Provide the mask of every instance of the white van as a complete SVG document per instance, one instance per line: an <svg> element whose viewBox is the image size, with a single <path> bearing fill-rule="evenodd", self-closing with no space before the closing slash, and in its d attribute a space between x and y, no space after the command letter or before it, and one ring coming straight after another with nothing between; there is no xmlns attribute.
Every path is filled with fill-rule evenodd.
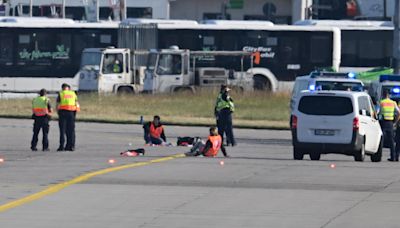
<svg viewBox="0 0 400 228"><path fill-rule="evenodd" d="M293 88L291 100L290 104L290 108L292 111L295 105L295 102L300 93L305 90L315 91L326 90L330 91L333 90L344 91L348 90L353 91L364 91L364 85L362 81L355 79L355 74L350 72L350 73L321 72L320 72L316 71L309 74L311 75L297 77Z"/></svg>
<svg viewBox="0 0 400 228"><path fill-rule="evenodd" d="M312 160L319 160L321 154L336 153L354 156L355 161L363 161L366 154L371 155L371 161L376 162L381 161L382 151L383 136L371 98L367 93L361 92L337 91L306 91L301 92L292 113L291 121L292 139L294 149L293 153L294 159L299 160L303 159L304 154L309 154Z"/></svg>

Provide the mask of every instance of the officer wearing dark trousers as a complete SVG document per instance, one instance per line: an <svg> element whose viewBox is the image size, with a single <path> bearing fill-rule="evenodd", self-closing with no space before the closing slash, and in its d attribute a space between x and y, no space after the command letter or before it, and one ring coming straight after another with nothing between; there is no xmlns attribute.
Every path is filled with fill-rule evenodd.
<svg viewBox="0 0 400 228"><path fill-rule="evenodd" d="M59 94L57 101L57 106L59 118L59 126L60 134L59 147L57 151L75 151L75 122L76 112L80 110L77 96L75 92L70 90L70 86L67 84L62 84L62 90ZM66 137L66 146L65 143L65 135Z"/></svg>
<svg viewBox="0 0 400 228"><path fill-rule="evenodd" d="M390 95L389 91L384 91L384 97L386 98L380 101L379 111L380 117L380 123L384 138L388 143L389 144L390 152L390 158L388 158L388 161L399 161L399 154L397 150L395 150L394 139L394 133L393 129L394 125L396 125L400 117L400 112L396 102L390 99Z"/></svg>
<svg viewBox="0 0 400 228"><path fill-rule="evenodd" d="M33 99L32 104L32 111L33 113L32 118L34 119L33 132L33 136L31 142L31 151L37 151L38 136L41 129L42 129L43 138L42 141L42 151L48 151L49 149L48 135L49 131L49 122L51 115L52 110L51 107L50 102L46 95L47 95L47 90L43 89L39 91L39 96Z"/></svg>
<svg viewBox="0 0 400 228"><path fill-rule="evenodd" d="M230 90L227 86L223 85L221 87L221 92L218 96L215 108L215 112L217 120L218 134L223 138L224 132L226 135L226 139L227 145L231 144L233 146L237 145L233 133L232 114L234 111L234 104L232 99L229 95Z"/></svg>

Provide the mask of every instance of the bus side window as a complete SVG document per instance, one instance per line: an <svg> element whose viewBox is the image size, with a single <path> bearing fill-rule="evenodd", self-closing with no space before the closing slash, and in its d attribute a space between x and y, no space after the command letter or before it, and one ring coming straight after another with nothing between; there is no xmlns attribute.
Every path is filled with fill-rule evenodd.
<svg viewBox="0 0 400 228"><path fill-rule="evenodd" d="M4 34L0 34L0 41L1 39L0 48L0 64L3 65L12 65L13 55L13 51L12 53L13 47L13 43L12 36Z"/></svg>

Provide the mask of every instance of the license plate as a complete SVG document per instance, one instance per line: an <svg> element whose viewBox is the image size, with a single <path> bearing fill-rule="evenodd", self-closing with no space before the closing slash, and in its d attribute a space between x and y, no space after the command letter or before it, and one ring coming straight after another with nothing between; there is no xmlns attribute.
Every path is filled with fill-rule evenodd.
<svg viewBox="0 0 400 228"><path fill-rule="evenodd" d="M320 129L316 129L315 131L315 135L318 135L331 136L335 134L335 131L333 130Z"/></svg>

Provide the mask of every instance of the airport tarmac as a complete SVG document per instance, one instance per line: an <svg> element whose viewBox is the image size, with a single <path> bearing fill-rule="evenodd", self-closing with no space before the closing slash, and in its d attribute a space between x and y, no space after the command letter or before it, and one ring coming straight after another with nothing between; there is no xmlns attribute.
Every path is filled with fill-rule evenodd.
<svg viewBox="0 0 400 228"><path fill-rule="evenodd" d="M189 149L185 147L146 147L146 156L134 157L121 157L119 153L129 148L143 148L142 127L137 125L86 123L77 122L77 143L75 152L55 152L58 145L58 128L56 120L51 122L50 137L50 152L31 152L29 148L32 134L32 120L0 119L0 158L5 159L0 165L0 228L24 228L137 227L180 227L184 228L199 227L305 227L400 227L400 217L397 212L400 207L400 163L387 163L388 149L384 151L383 162L373 164L367 156L365 163L355 162L353 157L341 155L321 155L321 161L310 161L307 155L303 161L292 160L291 136L290 131L235 129L238 146L226 148L231 158L224 158L221 154L216 158L185 158L180 155ZM171 142L175 143L178 136L207 136L207 127L190 127L166 126L166 135ZM110 165L110 159L116 161Z"/></svg>

